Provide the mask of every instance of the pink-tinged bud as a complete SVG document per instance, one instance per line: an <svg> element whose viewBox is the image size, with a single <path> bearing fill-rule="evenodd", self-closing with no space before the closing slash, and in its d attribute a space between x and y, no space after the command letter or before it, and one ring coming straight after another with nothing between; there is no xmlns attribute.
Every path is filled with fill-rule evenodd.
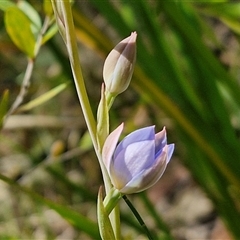
<svg viewBox="0 0 240 240"><path fill-rule="evenodd" d="M126 90L129 85L133 72L136 59L136 43L137 33L133 31L130 36L126 38L116 45L114 49L110 52L105 61L103 69L103 77L106 87L107 92L115 96L121 93Z"/></svg>
<svg viewBox="0 0 240 240"><path fill-rule="evenodd" d="M166 128L155 134L155 127L153 126L148 127L137 130L128 135L117 145L118 140L123 129L123 123L118 128L113 131L107 138L103 147L102 155L104 163L108 172L113 185L120 193L127 194L141 192L155 184L161 177L165 170L170 160L174 150L174 144L167 144Z"/></svg>

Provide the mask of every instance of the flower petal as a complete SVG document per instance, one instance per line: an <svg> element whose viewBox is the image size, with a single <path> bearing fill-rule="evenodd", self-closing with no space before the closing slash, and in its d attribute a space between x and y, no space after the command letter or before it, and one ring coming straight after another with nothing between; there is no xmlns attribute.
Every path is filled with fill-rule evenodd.
<svg viewBox="0 0 240 240"><path fill-rule="evenodd" d="M117 144L120 136L122 132L124 125L124 123L121 124L121 125L117 127L114 131L110 133L105 142L102 151L102 155L103 161L109 173L109 171L110 165L112 157L113 154Z"/></svg>
<svg viewBox="0 0 240 240"><path fill-rule="evenodd" d="M112 160L112 163L110 169L110 174L112 177L113 183L118 186L116 188L120 188L127 184L135 175L153 165L155 160L155 151L154 146L155 148L155 144L154 140L148 140L146 141L138 142L130 144L119 153L115 159L115 156Z"/></svg>
<svg viewBox="0 0 240 240"><path fill-rule="evenodd" d="M113 186L124 194L129 194L143 191L155 184L161 177L165 170L168 163L169 162L174 150L174 144L167 145L167 140L165 127L164 129L155 135L155 127L153 126L148 127L137 130L127 136L121 141L117 147L116 146L118 140L123 129L123 124L122 124L108 136L103 148L103 152L104 162L109 173ZM114 153L115 146L116 148Z"/></svg>
<svg viewBox="0 0 240 240"><path fill-rule="evenodd" d="M154 165L147 169L140 172L129 181L123 188L118 190L122 193L127 194L128 194L140 192L145 190L153 185L160 179L166 168L167 164L167 153L165 148L164 150L157 160Z"/></svg>
<svg viewBox="0 0 240 240"><path fill-rule="evenodd" d="M162 131L161 131L156 134L155 135L155 154L157 155L167 143L167 140L165 126Z"/></svg>
<svg viewBox="0 0 240 240"><path fill-rule="evenodd" d="M132 143L140 142L148 140L154 140L155 138L155 126L149 126L151 127L146 127L135 131L126 136L119 144L116 149L115 153L114 154L114 158L125 148Z"/></svg>
<svg viewBox="0 0 240 240"><path fill-rule="evenodd" d="M170 144L168 145L167 146L167 164L169 162L172 156L175 146L175 144Z"/></svg>

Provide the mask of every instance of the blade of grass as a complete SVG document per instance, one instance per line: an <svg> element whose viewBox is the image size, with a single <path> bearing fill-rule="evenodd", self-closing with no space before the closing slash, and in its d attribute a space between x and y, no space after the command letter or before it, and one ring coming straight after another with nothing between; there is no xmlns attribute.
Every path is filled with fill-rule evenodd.
<svg viewBox="0 0 240 240"><path fill-rule="evenodd" d="M70 83L63 83L61 84L49 91L38 97L23 105L17 109L17 113L24 111L28 111L36 107L45 103L50 100L58 94L62 92L69 84Z"/></svg>
<svg viewBox="0 0 240 240"><path fill-rule="evenodd" d="M194 31L196 31L190 23L186 21L180 11L176 4L168 4L163 1L161 3L164 10L172 24L173 24L182 35L187 44L192 48L192 52L202 60L209 69L217 76L219 81L221 81L223 85L227 88L234 98L240 107L240 100L239 96L240 94L240 90L238 85L215 58L211 52L207 50L205 45L201 41Z"/></svg>
<svg viewBox="0 0 240 240"><path fill-rule="evenodd" d="M205 191L212 200L215 207L224 221L226 225L231 232L234 238L238 238L240 234L239 224L240 212L236 210L237 204L238 200L233 198L230 193L230 188L224 177L214 166L208 158L203 152L199 151L198 146L193 143L183 132L181 135L184 142L187 142L189 147L188 156L185 163L190 167L195 178L201 185ZM192 158L194 158L194 162L193 163Z"/></svg>

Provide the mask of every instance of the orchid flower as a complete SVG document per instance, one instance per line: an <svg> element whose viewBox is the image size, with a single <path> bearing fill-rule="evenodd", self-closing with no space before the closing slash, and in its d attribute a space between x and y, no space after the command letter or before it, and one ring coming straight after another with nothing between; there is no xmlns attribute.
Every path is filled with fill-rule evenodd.
<svg viewBox="0 0 240 240"><path fill-rule="evenodd" d="M160 178L164 172L168 163L170 160L174 150L174 144L167 144L166 130L164 127L162 131L155 134L155 126L153 126L142 128L133 132L128 135L117 145L118 141L123 129L123 124L122 124L112 132L107 138L104 144L102 154L103 160L110 177L113 186L123 194L129 194L143 191L155 184Z"/></svg>

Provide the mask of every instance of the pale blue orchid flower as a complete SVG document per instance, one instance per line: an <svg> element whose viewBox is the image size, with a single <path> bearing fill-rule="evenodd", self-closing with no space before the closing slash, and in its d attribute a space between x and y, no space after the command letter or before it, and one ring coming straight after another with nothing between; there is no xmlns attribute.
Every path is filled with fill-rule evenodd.
<svg viewBox="0 0 240 240"><path fill-rule="evenodd" d="M129 194L143 191L155 184L161 177L165 170L167 165L170 160L174 150L174 144L167 144L166 130L165 128L161 131L155 134L155 126L146 127L133 132L128 135L117 145L118 141L123 129L123 124L122 124L112 132L107 138L104 144L102 154L103 160L110 177L113 186L123 194Z"/></svg>

